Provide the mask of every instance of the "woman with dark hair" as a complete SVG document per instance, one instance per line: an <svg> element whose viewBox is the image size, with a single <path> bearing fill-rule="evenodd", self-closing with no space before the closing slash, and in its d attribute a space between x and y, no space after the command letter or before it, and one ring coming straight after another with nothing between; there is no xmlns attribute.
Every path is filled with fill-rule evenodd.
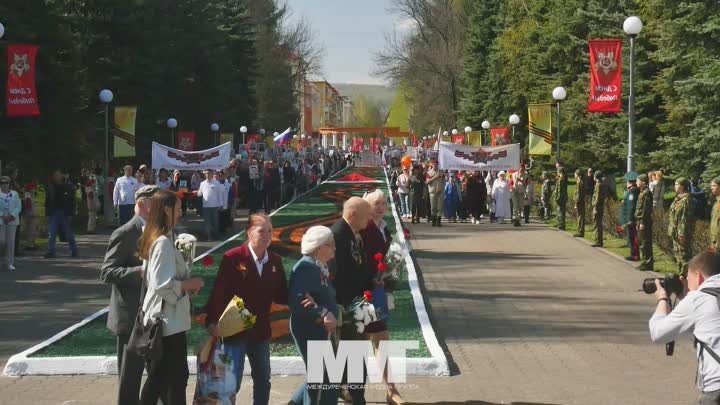
<svg viewBox="0 0 720 405"><path fill-rule="evenodd" d="M140 400L140 405L155 405L160 397L166 405L175 405L186 404L186 389L189 373L187 362L187 345L186 332L191 328L190 295L197 293L204 285L201 278L189 278L190 273L182 253L174 247L173 229L179 221L181 213L181 203L175 194L166 190L159 190L150 198L150 209L143 233L139 241L139 257L143 259L145 296L142 301L143 321L147 324L156 318L162 318L162 356L157 360L149 361L147 365L148 377L142 389Z"/></svg>

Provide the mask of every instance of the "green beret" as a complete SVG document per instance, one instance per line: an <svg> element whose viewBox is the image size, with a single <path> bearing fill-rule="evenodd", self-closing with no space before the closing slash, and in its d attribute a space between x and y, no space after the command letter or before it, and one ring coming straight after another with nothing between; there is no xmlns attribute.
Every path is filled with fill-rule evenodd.
<svg viewBox="0 0 720 405"><path fill-rule="evenodd" d="M580 169L575 169L577 170L573 173L577 176L581 176L583 175L583 171Z"/></svg>
<svg viewBox="0 0 720 405"><path fill-rule="evenodd" d="M638 175L636 172L632 171L631 171L627 173L626 172L625 179L626 181L630 181L630 182L638 180L637 179Z"/></svg>
<svg viewBox="0 0 720 405"><path fill-rule="evenodd" d="M645 182L643 183L648 183L648 176L645 174L640 174L639 176L638 174L637 180L640 181Z"/></svg>
<svg viewBox="0 0 720 405"><path fill-rule="evenodd" d="M680 178L677 178L675 183L681 185L682 185L685 190L685 191L689 191L690 187L690 182L687 178L683 177L678 177Z"/></svg>

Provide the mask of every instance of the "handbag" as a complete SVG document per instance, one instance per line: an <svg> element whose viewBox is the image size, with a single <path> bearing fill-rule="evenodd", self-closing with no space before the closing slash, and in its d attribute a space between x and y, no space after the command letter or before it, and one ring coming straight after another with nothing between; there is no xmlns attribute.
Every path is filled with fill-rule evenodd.
<svg viewBox="0 0 720 405"><path fill-rule="evenodd" d="M141 290L140 307L136 316L133 328L127 344L127 350L135 353L141 357L147 362L160 360L163 351L162 338L162 326L163 322L160 317L156 317L146 324L144 322L145 312L141 306L144 302L147 290L147 280L144 276ZM147 263L145 268L147 271Z"/></svg>

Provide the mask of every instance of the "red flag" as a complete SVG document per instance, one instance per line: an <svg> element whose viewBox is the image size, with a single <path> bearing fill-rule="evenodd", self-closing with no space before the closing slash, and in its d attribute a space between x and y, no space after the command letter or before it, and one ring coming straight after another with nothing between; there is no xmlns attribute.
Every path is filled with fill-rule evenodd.
<svg viewBox="0 0 720 405"><path fill-rule="evenodd" d="M364 140L363 138L353 138L352 143L352 151L355 152L360 152L363 150Z"/></svg>
<svg viewBox="0 0 720 405"><path fill-rule="evenodd" d="M190 151L195 151L195 142L196 136L193 131L181 131L177 133L177 144L176 148L181 150Z"/></svg>
<svg viewBox="0 0 720 405"><path fill-rule="evenodd" d="M246 136L246 143L249 144L254 142L256 143L260 142L260 135L258 134L250 134Z"/></svg>
<svg viewBox="0 0 720 405"><path fill-rule="evenodd" d="M452 135L451 139L453 144L463 144L464 142L464 135Z"/></svg>
<svg viewBox="0 0 720 405"><path fill-rule="evenodd" d="M7 48L7 64L8 68L7 93L6 101L8 117L33 116L40 115L35 79L36 77L36 58L39 47L32 45L9 45Z"/></svg>
<svg viewBox="0 0 720 405"><path fill-rule="evenodd" d="M381 140L377 137L374 137L370 138L370 149L373 153L377 153L379 149Z"/></svg>
<svg viewBox="0 0 720 405"><path fill-rule="evenodd" d="M491 140L491 146L495 146L510 145L510 127L500 127L498 128L490 128Z"/></svg>
<svg viewBox="0 0 720 405"><path fill-rule="evenodd" d="M589 41L590 64L590 93L587 111L599 113L616 113L621 111L622 40L611 39L613 40L593 40Z"/></svg>

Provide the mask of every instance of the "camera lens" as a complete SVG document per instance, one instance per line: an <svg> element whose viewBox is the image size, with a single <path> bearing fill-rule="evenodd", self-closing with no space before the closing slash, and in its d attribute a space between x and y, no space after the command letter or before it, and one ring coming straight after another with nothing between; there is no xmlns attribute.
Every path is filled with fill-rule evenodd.
<svg viewBox="0 0 720 405"><path fill-rule="evenodd" d="M643 281L642 288L642 290L647 294L653 294L656 292L657 288L655 282L656 278L648 278Z"/></svg>

